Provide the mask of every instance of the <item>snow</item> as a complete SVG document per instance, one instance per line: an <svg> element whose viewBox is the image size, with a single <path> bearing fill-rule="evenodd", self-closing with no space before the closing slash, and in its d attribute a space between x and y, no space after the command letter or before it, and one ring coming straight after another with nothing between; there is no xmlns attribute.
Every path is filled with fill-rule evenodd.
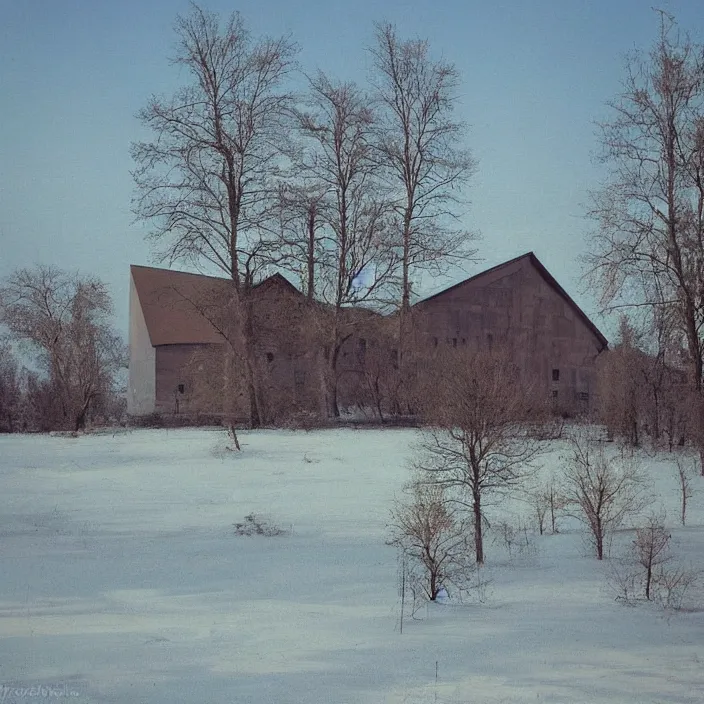
<svg viewBox="0 0 704 704"><path fill-rule="evenodd" d="M239 703L427 703L692 704L704 702L704 614L693 600L685 611L671 612L649 603L630 608L617 603L604 578L609 565L591 558L578 525L565 520L561 534L533 538L533 548L509 557L500 540L487 539L486 599L428 605L399 629L398 563L394 550L385 544L389 507L409 475L408 463L416 435L412 430L267 431L243 433L243 454L228 452L222 430L186 429L123 432L78 437L6 436L0 438L0 703L50 697L40 685L62 688L74 702ZM658 508L666 509L676 551L685 561L704 567L704 480L695 477L687 528L678 528L678 485L670 456L641 456ZM287 531L277 537L235 536L233 525L254 512ZM491 508L490 519L527 520L528 508L516 501ZM546 473L560 466L559 442L545 459ZM633 536L626 532L615 541L626 544Z"/></svg>

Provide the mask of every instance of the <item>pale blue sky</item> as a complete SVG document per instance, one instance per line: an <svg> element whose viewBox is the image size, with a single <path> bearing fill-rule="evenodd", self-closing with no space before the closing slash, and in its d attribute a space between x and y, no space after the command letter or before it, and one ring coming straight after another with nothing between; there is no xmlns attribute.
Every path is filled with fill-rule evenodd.
<svg viewBox="0 0 704 704"><path fill-rule="evenodd" d="M478 247L482 262L468 267L468 275L531 249L590 315L596 311L588 292L580 293L578 255L584 251L589 224L583 217L588 189L596 185L600 171L591 158L596 149L594 121L606 115L604 103L618 92L625 54L636 46L648 48L658 33L652 0L505 0L496 2L396 0L382 4L364 0L343 3L332 0L244 0L238 3L212 0L202 5L224 14L238 9L254 33L289 34L301 45L300 68L309 72L319 67L336 76L364 81L374 20L391 20L403 35L428 37L435 52L456 63L461 73L460 116L470 124L469 143L480 165L469 192L472 203L465 224L483 235ZM154 264L142 227L132 223L129 143L142 135L134 115L152 93L168 92L180 78L167 59L173 43L172 23L176 14L189 9L186 0L0 0L0 278L19 266L42 263L94 273L111 285L120 327L126 332L129 263ZM663 0L659 5L676 15L681 27L700 39L704 29L701 0ZM594 320L608 332L610 326L597 315ZM425 292L437 289L436 281Z"/></svg>

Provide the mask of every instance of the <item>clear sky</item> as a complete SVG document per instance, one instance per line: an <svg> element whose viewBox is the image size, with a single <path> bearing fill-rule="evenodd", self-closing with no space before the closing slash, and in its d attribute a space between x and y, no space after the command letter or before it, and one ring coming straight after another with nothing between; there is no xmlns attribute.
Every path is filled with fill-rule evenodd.
<svg viewBox="0 0 704 704"><path fill-rule="evenodd" d="M592 157L597 148L594 121L606 115L605 101L618 93L626 53L636 47L649 48L659 29L651 0L392 0L380 4L367 0L243 0L236 4L222 0L210 0L202 5L223 14L239 9L253 33L289 34L301 45L300 68L309 72L319 67L341 78L365 81L369 60L364 48L371 43L374 20L394 21L401 35L428 37L435 52L456 64L461 74L460 115L470 126L469 143L480 165L471 187L466 227L481 232L480 263L467 267L469 275L531 249L590 315L597 309L593 297L581 288L578 257L585 249L590 223L583 219L588 189L596 185L601 174ZM0 278L19 266L42 263L94 273L109 283L115 299L118 326L126 333L129 264L155 264L141 225L133 223L130 142L143 136L135 114L152 93L169 93L179 80L178 70L168 63L174 40L172 26L175 14L189 10L186 0L0 0ZM675 14L681 27L700 40L704 31L702 0L661 0L659 6ZM612 326L598 316L593 316L608 334ZM427 293L438 289L438 281L427 283Z"/></svg>

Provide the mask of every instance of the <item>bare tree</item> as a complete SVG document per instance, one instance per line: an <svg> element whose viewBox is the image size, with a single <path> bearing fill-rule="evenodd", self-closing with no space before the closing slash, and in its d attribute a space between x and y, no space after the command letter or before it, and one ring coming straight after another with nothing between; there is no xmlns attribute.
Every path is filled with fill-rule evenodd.
<svg viewBox="0 0 704 704"><path fill-rule="evenodd" d="M93 278L67 274L52 268L19 269L8 278L0 291L0 317L16 340L26 343L38 354L61 410L60 422L76 430L83 428L90 411L100 397L110 393L117 371L125 366L126 354L125 345L108 323L113 307L105 284Z"/></svg>
<svg viewBox="0 0 704 704"><path fill-rule="evenodd" d="M268 238L277 192L276 180L281 166L282 143L288 131L285 124L292 100L280 88L293 63L297 48L286 38L253 39L236 12L225 22L194 4L189 15L177 17L175 29L178 40L175 62L191 80L168 99L153 97L138 117L153 134L153 140L135 143L131 150L137 166L133 174L137 190L134 208L137 215L152 225L151 239L164 244L164 258L214 266L229 277L233 287L227 300L218 303L228 309L229 328L225 329L225 393L231 395L234 376L242 373L249 398L251 424L257 426L261 422L252 335L250 292L272 257L272 246Z"/></svg>
<svg viewBox="0 0 704 704"><path fill-rule="evenodd" d="M278 196L280 235L280 265L298 277L301 283L301 289L310 303L314 301L321 268L330 263L332 252L325 248L324 228L325 224L324 214L328 204L328 185L304 177L301 183L285 183L280 186ZM306 174L315 175L315 166L299 156L295 166Z"/></svg>
<svg viewBox="0 0 704 704"><path fill-rule="evenodd" d="M667 553L667 549L671 538L670 534L666 531L661 518L656 516L649 516L645 526L636 529L636 538L633 543L633 550L637 561L645 571L644 591L646 600L650 600L652 584L655 570L670 559Z"/></svg>
<svg viewBox="0 0 704 704"><path fill-rule="evenodd" d="M699 570L679 564L673 566L668 569L660 569L654 577L653 581L658 590L658 599L664 608L669 609L679 610L681 607L687 592L700 581L702 572Z"/></svg>
<svg viewBox="0 0 704 704"><path fill-rule="evenodd" d="M626 519L635 515L647 505L647 499L644 492L644 481L634 463L624 456L608 456L602 443L590 437L588 433L574 435L571 439L571 449L565 474L565 495L569 503L575 510L575 516L588 526L597 558L602 561L605 551L605 541L612 532L622 525Z"/></svg>
<svg viewBox="0 0 704 704"><path fill-rule="evenodd" d="M547 520L549 519L551 532L556 535L557 531L557 520L561 512L566 506L566 500L562 495L556 482L553 476L551 478L530 492L528 496L534 512L538 526L540 535L544 535Z"/></svg>
<svg viewBox="0 0 704 704"><path fill-rule="evenodd" d="M338 362L342 346L352 335L357 325L364 317L350 310L350 306L371 305L378 303L389 284L395 269L395 259L386 241L388 212L388 203L380 192L372 156L372 143L374 116L368 97L354 84L334 82L320 71L311 81L308 109L299 113L300 130L308 145L308 170L315 174L316 182L326 188L326 201L322 216L324 224L321 246L330 255L321 258L317 276L317 294L329 307L330 314L321 318L324 327L322 344L325 351L328 414L334 416L339 415L337 396Z"/></svg>
<svg viewBox="0 0 704 704"><path fill-rule="evenodd" d="M466 586L472 567L468 560L468 546L471 540L469 527L452 504L447 501L443 487L424 483L420 478L408 486L408 498L397 503L392 511L390 544L396 545L411 564L407 566L408 572L417 583L410 586L419 588L428 600L435 601L441 588L453 584L459 588Z"/></svg>
<svg viewBox="0 0 704 704"><path fill-rule="evenodd" d="M632 324L625 316L621 316L618 336L614 347L599 358L597 362L597 378L600 418L606 427L610 438L618 437L631 446L636 447L640 445L646 413L644 395L644 381L649 365L649 360L639 347L638 335Z"/></svg>
<svg viewBox="0 0 704 704"><path fill-rule="evenodd" d="M685 346L690 387L695 394L696 435L700 450L704 475L704 400L702 396L704 302L703 271L704 251L704 50L679 33L673 18L660 11L661 24L660 37L648 56L637 52L629 63L621 94L609 104L615 117L601 125L602 159L611 169L603 188L595 193L591 213L598 225L590 258L590 273L601 287L603 304L609 308L645 306L658 311L657 315L670 321Z"/></svg>
<svg viewBox="0 0 704 704"><path fill-rule="evenodd" d="M680 517L682 526L685 526L686 520L686 515L688 500L692 497L694 492L691 484L690 473L682 461L679 458L677 462L678 474L678 480L680 492Z"/></svg>
<svg viewBox="0 0 704 704"><path fill-rule="evenodd" d="M545 418L530 385L525 384L508 356L487 351L455 348L440 351L437 357L427 364L424 384L416 401L421 409L427 428L422 435L420 456L415 463L418 469L427 476L427 480L445 488L452 499L470 510L473 518L476 562L480 564L484 562L483 524L485 503L488 498L503 494L519 484L542 447L533 428Z"/></svg>
<svg viewBox="0 0 704 704"><path fill-rule="evenodd" d="M427 41L418 39L404 40L399 38L393 24L377 24L373 49L375 94L381 108L377 143L378 155L386 174L393 199L394 225L394 241L401 264L399 332L400 336L399 359L402 365L410 352L408 327L414 270L444 271L448 263L471 257L475 252L468 246L473 238L458 222L464 204L463 189L475 169L475 163L464 144L466 129L454 116L459 78L454 64L432 59Z"/></svg>
<svg viewBox="0 0 704 704"><path fill-rule="evenodd" d="M19 372L17 362L12 352L11 346L0 338L0 432L13 432L17 429L20 409L21 393L19 381Z"/></svg>

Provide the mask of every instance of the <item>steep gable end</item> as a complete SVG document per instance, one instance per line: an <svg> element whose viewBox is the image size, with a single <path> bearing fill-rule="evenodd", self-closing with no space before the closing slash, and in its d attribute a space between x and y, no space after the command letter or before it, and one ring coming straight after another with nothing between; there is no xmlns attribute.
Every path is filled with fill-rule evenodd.
<svg viewBox="0 0 704 704"><path fill-rule="evenodd" d="M229 298L231 281L223 278L159 268L132 265L130 269L132 281L134 285L152 346L176 344L201 344L222 343L223 339L216 327L208 321ZM254 290L257 295L266 295L271 292L302 296L299 290L280 274L276 273L255 286Z"/></svg>
<svg viewBox="0 0 704 704"><path fill-rule="evenodd" d="M456 295L460 295L464 289L476 286L488 286L497 281L516 272L523 266L527 264L533 267L550 288L554 290L561 299L565 301L575 314L586 326L597 340L601 349L605 349L609 346L606 338L589 318L567 293L539 260L532 251L500 264L462 281L446 289L419 301L414 306L421 310L430 302Z"/></svg>

